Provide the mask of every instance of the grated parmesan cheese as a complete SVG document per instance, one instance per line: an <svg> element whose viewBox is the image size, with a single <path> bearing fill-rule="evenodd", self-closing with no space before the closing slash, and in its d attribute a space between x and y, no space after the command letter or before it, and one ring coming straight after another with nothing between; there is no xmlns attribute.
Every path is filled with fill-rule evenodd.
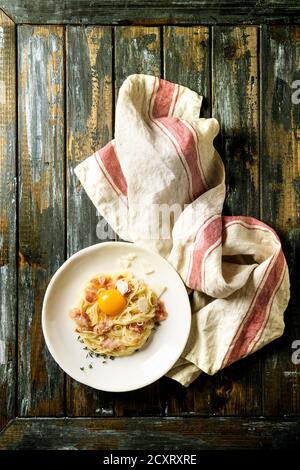
<svg viewBox="0 0 300 470"><path fill-rule="evenodd" d="M141 264L142 268L146 275L153 274L151 273L155 272L154 268L146 261L145 260L141 260Z"/></svg>
<svg viewBox="0 0 300 470"><path fill-rule="evenodd" d="M162 295L167 289L167 287L157 282L154 282L151 286L152 290L154 291L158 298L162 296Z"/></svg>
<svg viewBox="0 0 300 470"><path fill-rule="evenodd" d="M138 299L137 303L138 309L139 309L141 313L147 313L149 311L149 307L148 302L146 298L147 297L142 297Z"/></svg>
<svg viewBox="0 0 300 470"><path fill-rule="evenodd" d="M119 263L120 267L125 269L130 267L131 266L133 261L136 257L137 256L133 253L130 253L130 254L122 256L119 260Z"/></svg>
<svg viewBox="0 0 300 470"><path fill-rule="evenodd" d="M116 283L116 287L119 292L123 295L128 292L128 283L126 281L122 280L118 280Z"/></svg>

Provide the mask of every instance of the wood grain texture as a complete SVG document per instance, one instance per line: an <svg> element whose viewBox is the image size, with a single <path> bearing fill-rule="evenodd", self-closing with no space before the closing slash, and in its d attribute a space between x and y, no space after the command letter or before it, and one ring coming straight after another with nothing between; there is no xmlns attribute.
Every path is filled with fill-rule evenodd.
<svg viewBox="0 0 300 470"><path fill-rule="evenodd" d="M147 24L151 23L162 24L184 23L197 24L235 23L268 22L300 22L300 8L297 0L266 0L262 1L252 0L241 1L237 0L212 0L208 2L204 0L164 0L132 0L128 2L117 0L66 0L58 4L56 0L37 0L30 2L23 0L1 0L0 5L16 23L31 23L40 24L55 23L62 24L66 23L83 24L127 24L132 23Z"/></svg>
<svg viewBox="0 0 300 470"><path fill-rule="evenodd" d="M134 73L146 73L160 76L161 72L160 45L160 29L156 27L119 27L115 29L115 78L116 100L118 95L118 91L122 83L127 76Z"/></svg>
<svg viewBox="0 0 300 470"><path fill-rule="evenodd" d="M200 27L164 26L163 44L164 48L163 52L164 62L164 78L188 87L203 96L203 103L201 109L201 117L207 117L211 115L211 96L210 63L211 59L210 54L210 35L208 27ZM162 390L166 391L165 396L165 411L168 416L185 414L192 412L203 414L210 414L212 398L211 378L203 374L192 385L187 388L183 387L171 379Z"/></svg>
<svg viewBox="0 0 300 470"><path fill-rule="evenodd" d="M0 11L0 190L1 194L0 203L0 332L0 431L15 412L15 380L16 356L15 352L16 330L16 303L17 285L16 262L16 91L15 87L16 61L15 41L16 29L12 21Z"/></svg>
<svg viewBox="0 0 300 470"><path fill-rule="evenodd" d="M94 206L83 189L74 173L75 166L104 145L112 138L113 107L112 100L112 33L110 27L68 27L66 43L67 67L67 163L68 161L67 182L68 205L67 209L68 223L68 256L83 248L105 239L101 234L101 220ZM111 230L107 230L108 241L114 239L114 235Z"/></svg>
<svg viewBox="0 0 300 470"><path fill-rule="evenodd" d="M300 345L300 319L299 315L300 303L299 294L300 284L299 280L300 246L300 148L299 141L300 118L299 81L293 89L293 82L300 79L300 29L296 26L263 27L262 42L262 95L261 134L262 158L262 219L276 229L282 241L290 270L291 282L291 300L285 316L286 328L283 337L263 350L263 391L264 403L263 412L267 415L300 415L300 364L293 364L292 355L297 350L292 347L294 341L298 341L298 352Z"/></svg>
<svg viewBox="0 0 300 470"><path fill-rule="evenodd" d="M216 26L213 30L212 52L213 56L212 69L213 116L217 118L220 124L220 133L217 139L217 145L225 165L227 190L224 212L231 215L249 215L259 218L259 93L258 70L258 28L253 26L238 27ZM214 377L213 412L218 414L233 415L261 415L261 375L259 353L231 366Z"/></svg>
<svg viewBox="0 0 300 470"><path fill-rule="evenodd" d="M68 27L66 41L67 69L67 228L67 252L68 256L83 248L102 241L114 239L114 233L97 211L73 172L76 165L107 143L112 138L112 116L113 112L112 93L113 86L112 79L112 32L110 27L94 26L96 27ZM102 393L67 378L67 414L71 416L84 416L113 415L113 400L111 394Z"/></svg>
<svg viewBox="0 0 300 470"><path fill-rule="evenodd" d="M187 27L175 26L164 26L164 52L164 77L170 81L177 82L192 89L204 97L201 109L201 117L210 117L211 113L211 87L210 66L211 62L210 45L210 32L208 27L204 26Z"/></svg>
<svg viewBox="0 0 300 470"><path fill-rule="evenodd" d="M0 450L50 449L65 450L141 450L219 450L274 449L295 450L299 448L300 420L277 420L230 418L190 418L110 418L86 419L82 418L64 419L18 419L9 424L0 437Z"/></svg>
<svg viewBox="0 0 300 470"><path fill-rule="evenodd" d="M151 27L119 27L115 29L115 76L116 98L119 89L122 83L127 76L134 73L147 73L156 75L160 75L161 70L160 43L160 32L159 28ZM163 403L161 402L159 381L156 383L137 391L119 394L116 394L115 407L115 414L118 416L126 416L157 415L163 414Z"/></svg>
<svg viewBox="0 0 300 470"><path fill-rule="evenodd" d="M44 343L41 326L41 312L43 297L50 278L62 263L65 255L65 241L64 154L64 33L62 27L22 26L18 28L18 46L19 52L18 65L19 123L18 129L19 169L19 322L18 404L20 416L41 415L62 415L64 407L63 403L64 381L63 374L50 355Z"/></svg>

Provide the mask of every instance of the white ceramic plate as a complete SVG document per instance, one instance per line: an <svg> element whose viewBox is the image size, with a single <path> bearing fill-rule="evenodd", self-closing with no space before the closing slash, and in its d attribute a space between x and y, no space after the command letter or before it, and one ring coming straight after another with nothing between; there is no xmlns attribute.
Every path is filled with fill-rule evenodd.
<svg viewBox="0 0 300 470"><path fill-rule="evenodd" d="M182 353L187 341L190 329L191 319L191 313L189 300L186 289L180 277L170 264L163 258L157 254L148 251L131 243L119 242L106 242L89 247L78 252L68 259L55 274L50 282L45 295L42 314L42 324L45 340L49 350L55 360L64 371L74 379L82 383L99 390L117 392L138 389L155 381L168 372ZM87 280L99 272L113 272L120 271L120 257L133 253L137 256L128 269L137 277L143 279L155 291L155 285L160 284L168 287L161 297L167 310L168 316L153 333L151 338L141 350L130 356L119 358L107 359L105 364L102 358L86 358L87 351L83 349L83 345L77 340L78 334L74 333L75 325L67 313L76 306L81 296L83 287ZM145 274L145 270L142 266L143 261L152 266L155 271L149 275ZM80 367L84 367L84 371L80 371ZM91 363L93 368L88 368Z"/></svg>

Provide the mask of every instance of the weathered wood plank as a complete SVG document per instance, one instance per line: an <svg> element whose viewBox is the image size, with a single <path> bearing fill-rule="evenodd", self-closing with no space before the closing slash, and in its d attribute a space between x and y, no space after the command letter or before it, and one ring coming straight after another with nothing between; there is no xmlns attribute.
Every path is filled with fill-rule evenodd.
<svg viewBox="0 0 300 470"><path fill-rule="evenodd" d="M160 30L156 27L119 27L115 29L115 82L116 98L117 100L118 91L122 83L127 76L134 73L147 73L160 76L161 72L160 47Z"/></svg>
<svg viewBox="0 0 300 470"><path fill-rule="evenodd" d="M22 0L1 0L0 5L16 23L31 23L40 24L55 23L62 24L66 23L81 24L128 24L132 23L147 24L151 23L162 24L184 23L189 24L215 24L219 22L231 24L258 22L300 22L300 8L297 0L266 0L262 2L254 0L241 1L237 0L212 0L208 2L204 0L164 0L132 0L126 3L115 0L66 0L58 6L57 0L36 0L32 2L26 2Z"/></svg>
<svg viewBox="0 0 300 470"><path fill-rule="evenodd" d="M201 111L201 117L209 117L211 110L211 88L210 65L211 61L210 52L210 35L209 28L205 26L186 27L176 26L164 26L164 75L166 79L188 87L197 92L203 97L203 101Z"/></svg>
<svg viewBox="0 0 300 470"><path fill-rule="evenodd" d="M223 159L226 171L227 191L225 210L226 214L259 216L259 94L258 71L258 34L257 27L252 26L238 27L231 27L215 26L213 30L213 61L212 65L213 83L213 116L219 120L220 126L220 134L217 140L217 146ZM228 415L259 415L261 411L261 377L259 353L252 357L233 365L214 377L213 412Z"/></svg>
<svg viewBox="0 0 300 470"><path fill-rule="evenodd" d="M0 294L0 398L0 431L15 412L15 366L16 356L15 352L16 330L16 294L17 290L16 269L16 146L16 91L15 87L16 59L16 46L15 42L16 29L14 24L5 14L0 11L0 189L1 193L0 204L0 283L1 287Z"/></svg>
<svg viewBox="0 0 300 470"><path fill-rule="evenodd" d="M80 184L73 171L75 166L109 141L112 137L113 106L112 101L112 33L110 27L67 27L67 34L67 132L67 159L68 165L67 180L68 208L67 212L68 222L68 256L83 248L104 240L114 239L114 235L111 230L107 232L107 238L100 237L100 233L105 227L99 224L99 217L96 210Z"/></svg>
<svg viewBox="0 0 300 470"><path fill-rule="evenodd" d="M98 213L80 184L73 170L77 164L107 143L112 138L112 116L113 112L112 93L112 32L110 27L67 27L66 47L67 61L66 67L67 73L67 211L67 255L71 256L75 252L87 246L114 238L114 234L103 218ZM113 415L113 404L112 395L99 392L67 378L67 415L76 416Z"/></svg>
<svg viewBox="0 0 300 470"><path fill-rule="evenodd" d="M163 53L164 59L164 77L169 80L179 83L190 88L203 96L203 102L201 110L201 116L206 117L211 115L211 99L210 95L211 91L210 68L210 41L209 28L204 26L187 27L175 26L165 26L163 40L164 49ZM203 374L196 382L186 389L174 381L169 380L162 389L167 391L164 401L165 405L165 412L169 415L177 415L190 412L197 412L203 414L209 414L211 411L211 387L212 379Z"/></svg>
<svg viewBox="0 0 300 470"><path fill-rule="evenodd" d="M262 200L262 219L277 230L282 241L289 266L291 278L291 300L285 316L286 326L284 336L263 350L263 392L264 402L263 412L267 415L300 415L300 364L294 364L292 358L294 341L298 341L297 348L299 352L300 329L299 268L300 258L299 254L300 240L300 147L299 140L300 118L300 100L299 83L293 83L300 78L300 29L296 26L273 26L263 28L262 41L262 85L261 110L262 174L261 188Z"/></svg>
<svg viewBox="0 0 300 470"><path fill-rule="evenodd" d="M20 26L18 31L19 60L18 65L19 123L18 129L19 143L19 296L19 321L18 325L19 339L18 391L19 415L23 416L38 415L61 415L63 411L63 399L64 381L63 374L48 352L43 339L41 325L41 311L44 292L52 275L62 263L65 255L64 184L64 35L62 27Z"/></svg>
<svg viewBox="0 0 300 470"><path fill-rule="evenodd" d="M109 450L114 449L123 450L127 449L164 450L222 450L273 449L296 450L299 446L300 420L272 420L247 418L222 418L214 417L208 418L190 417L188 418L113 418L86 419L82 418L64 419L60 418L54 419L17 419L11 423L0 436L0 450L38 450L42 449L73 450Z"/></svg>
<svg viewBox="0 0 300 470"><path fill-rule="evenodd" d="M160 75L161 68L160 49L160 32L159 28L149 27L120 27L115 29L115 83L116 91L115 96L117 97L119 88L126 77L131 74L136 73L147 73L156 75ZM115 409L116 416L130 415L134 415L138 416L150 414L162 414L162 405L160 401L159 387L159 382L137 391L120 394L116 394Z"/></svg>

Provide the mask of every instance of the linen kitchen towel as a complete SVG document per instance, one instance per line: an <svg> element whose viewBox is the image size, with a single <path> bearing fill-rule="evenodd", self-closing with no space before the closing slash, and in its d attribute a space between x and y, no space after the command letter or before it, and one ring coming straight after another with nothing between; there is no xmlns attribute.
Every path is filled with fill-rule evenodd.
<svg viewBox="0 0 300 470"><path fill-rule="evenodd" d="M161 254L174 266L191 292L192 312L192 324L190 336L182 357L167 375L187 386L203 371L211 374L254 352L281 335L284 329L283 314L289 301L289 274L279 238L272 229L257 219L240 216L222 216L225 193L225 171L220 157L213 146L213 140L220 130L216 119L199 118L202 97L187 88L152 76L135 74L128 77L120 89L116 110L115 139L77 166L75 172L95 206L121 238L136 243Z"/></svg>

